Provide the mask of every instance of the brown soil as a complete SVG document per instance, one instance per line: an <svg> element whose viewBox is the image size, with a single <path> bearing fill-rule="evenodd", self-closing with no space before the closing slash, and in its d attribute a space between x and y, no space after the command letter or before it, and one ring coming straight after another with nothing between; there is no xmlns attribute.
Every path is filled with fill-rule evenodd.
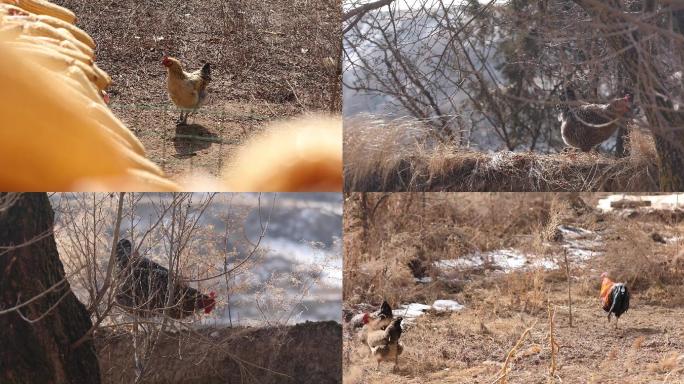
<svg viewBox="0 0 684 384"><path fill-rule="evenodd" d="M208 328L189 335L170 333L163 335L158 342L155 357L143 383L205 384L222 383L339 383L341 376L340 346L341 342L341 326L335 322L308 322L293 326L278 328ZM96 341L103 379L103 383L134 383L134 365L132 344L130 334L113 335L101 332L96 336ZM183 343L178 342L182 337Z"/></svg>
<svg viewBox="0 0 684 384"><path fill-rule="evenodd" d="M222 164L228 161L235 148L262 130L268 122L312 111L341 111L340 66L340 28L341 6L338 0L306 2L243 0L230 1L206 0L164 1L57 0L57 3L73 10L79 18L77 24L91 35L97 43L97 63L113 78L110 107L138 137L147 149L147 155L171 176L205 173L217 174ZM208 104L188 120L189 126L176 128L177 111L168 97L165 82L166 72L160 61L164 55L176 56L189 71L199 68L204 61L212 64L212 80Z"/></svg>
<svg viewBox="0 0 684 384"><path fill-rule="evenodd" d="M522 344L511 364L508 379L510 383L546 383L549 376L550 357L548 317L543 311L536 315L521 312L487 316L470 308L459 313L449 314L429 314L419 318L417 324L402 335L405 352L399 360L399 368L393 373L391 364L383 364L378 372L374 362L365 356L366 350L357 342L346 340L345 352L350 360L346 362L345 383L493 383L499 376L506 356L526 328L534 324L529 338ZM684 313L683 308L667 308L642 304L636 297L630 310L622 317L618 331L613 328L614 321L609 325L595 299L582 298L573 305L574 327L568 327L567 306L563 306L563 294L559 291L551 297L560 306L557 310L554 335L560 347L557 357L556 379L550 382L576 383L642 383L663 382L668 376L671 383L684 381L681 362L678 364L670 360L684 351L684 325L681 320Z"/></svg>

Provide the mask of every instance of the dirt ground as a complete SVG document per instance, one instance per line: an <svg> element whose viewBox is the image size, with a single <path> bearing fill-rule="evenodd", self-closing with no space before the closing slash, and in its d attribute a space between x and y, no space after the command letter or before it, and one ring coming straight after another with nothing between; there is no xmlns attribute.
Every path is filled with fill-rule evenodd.
<svg viewBox="0 0 684 384"><path fill-rule="evenodd" d="M511 313L497 316L470 309L451 314L428 313L422 317L401 336L406 352L400 357L398 370L392 372L392 363L384 363L378 372L374 362L367 357L365 348L350 339L345 339L345 383L494 383L499 376L506 356L526 328L532 327L530 334L512 360L508 377L509 383L548 383L550 361L549 328L546 314ZM684 378L681 362L675 361L684 349L684 325L681 320L684 312L681 308L669 308L642 304L636 297L630 310L623 316L618 330L614 330L613 322L609 325L595 299L583 298L573 304L573 327L569 327L567 305L557 309L554 335L560 347L557 357L556 382L571 383L681 383ZM562 302L561 293L553 297Z"/></svg>
<svg viewBox="0 0 684 384"><path fill-rule="evenodd" d="M464 305L465 309L455 312L438 312L431 310L405 327L401 340L405 348L395 372L391 363L383 363L378 371L348 323L345 327L343 359L345 384L382 383L684 383L684 316L680 235L684 229L680 215L666 212L638 213L600 213L585 206L581 209L540 194L514 202L510 195L492 194L488 196L453 197L453 201L461 202L460 209L451 210L445 202L430 210L431 201L417 205L415 211L423 210L422 220L415 215L413 207L404 201L385 199L379 204L374 197L367 197L367 204L374 208L367 235L378 248L368 248L369 253L387 259L401 254L400 244L375 236L387 231L383 222L391 214L377 207L399 205L403 216L412 217L424 235L417 243L403 246L419 248L412 255L423 258L433 240L444 248L444 255L456 255L457 251L443 235L431 236L436 227L446 226L452 234L458 232L473 243L503 245L542 255L561 254L560 243L536 240L548 229L560 225L574 225L594 231L600 238L600 254L585 262L570 264L573 326L569 325L567 280L564 269L546 270L530 268L506 273L499 268L486 266L467 270L446 281L428 268L426 275L432 277L432 282L420 283L404 276L399 279L396 266L388 259L382 264L393 273L385 283L345 282L360 287L356 292L352 288L345 299L347 309L358 312L364 302L375 302L386 296L394 306L415 302L428 304L437 299L452 299ZM601 271L608 271L616 280L626 282L631 292L631 308L620 318L618 330L614 329L615 319L609 324L598 300ZM554 354L551 349L549 308L555 312L553 337L559 348ZM506 377L502 377L504 362L527 328L530 332L510 356ZM360 262L359 269L374 276L373 261ZM403 238L402 231L411 231L393 219L396 233L386 235ZM592 207L601 195L581 194L587 204ZM346 248L344 257L361 251ZM482 209L484 201L495 210ZM556 362L551 379L552 355ZM380 290L393 290L394 294L383 294ZM345 235L360 230L352 227ZM509 220L512 215L520 219L514 222ZM657 234L669 239L661 242Z"/></svg>
<svg viewBox="0 0 684 384"><path fill-rule="evenodd" d="M96 60L98 65L110 74L114 82L109 91L112 110L139 138L147 150L147 156L172 177L201 173L217 174L236 148L264 129L268 122L310 112L337 112L341 110L340 56L341 34L340 28L341 6L339 0L325 0L320 2L271 0L202 1L198 0L162 1L57 0L57 3L73 10L78 17L77 25L89 33L97 43ZM165 55L178 57L188 71L198 69L204 61L212 64L212 78L207 105L188 120L189 126L176 127L175 122L179 114L168 97L166 89L166 70L160 63Z"/></svg>
<svg viewBox="0 0 684 384"><path fill-rule="evenodd" d="M183 335L167 333L157 343L156 357L145 376L145 383L207 384L220 383L340 383L341 362L339 358L341 339L341 326L335 322L308 322L292 326L277 328L208 328ZM99 357L103 383L131 383L135 380L133 353L130 334L114 335L100 331L95 338Z"/></svg>

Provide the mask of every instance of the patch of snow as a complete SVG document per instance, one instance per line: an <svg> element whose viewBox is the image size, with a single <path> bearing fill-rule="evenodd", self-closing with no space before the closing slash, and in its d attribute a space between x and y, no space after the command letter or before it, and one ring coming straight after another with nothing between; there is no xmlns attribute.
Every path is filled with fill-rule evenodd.
<svg viewBox="0 0 684 384"><path fill-rule="evenodd" d="M436 300L433 305L429 305L418 303L403 304L398 308L393 310L393 316L399 316L403 317L402 325L402 329L415 323L418 317L422 316L428 311L432 309L443 312L450 311L458 311L464 309L464 306L453 300Z"/></svg>
<svg viewBox="0 0 684 384"><path fill-rule="evenodd" d="M650 202L650 205L635 209L652 210L667 210L684 209L684 194L678 193L679 194L656 195L633 195L619 194L611 195L598 201L597 208L604 212L611 212L616 209L610 205L614 202L621 201L627 201L638 202L645 201Z"/></svg>
<svg viewBox="0 0 684 384"><path fill-rule="evenodd" d="M437 300L433 303L432 307L436 310L439 311L458 311L463 310L464 306L453 300Z"/></svg>
<svg viewBox="0 0 684 384"><path fill-rule="evenodd" d="M431 283L432 281L432 277L426 276L427 277L415 278L415 281L418 283Z"/></svg>
<svg viewBox="0 0 684 384"><path fill-rule="evenodd" d="M563 235L565 239L575 239L592 235L596 233L583 228L566 225L559 225L557 228Z"/></svg>
<svg viewBox="0 0 684 384"><path fill-rule="evenodd" d="M435 261L433 265L440 270L459 269L470 269L490 265L507 273L518 270L543 268L542 269L551 270L559 268L558 262L552 258L536 256L524 253L519 250L510 248L463 256L457 259ZM583 228L564 225L559 225L558 230L563 234L563 242L560 246L567 251L569 260L575 262L584 262L594 257L603 255L603 241L597 233Z"/></svg>
<svg viewBox="0 0 684 384"><path fill-rule="evenodd" d="M517 249L502 249L499 250L465 256L457 259L447 260L439 260L433 263L438 269L465 269L483 266L486 264L491 264L506 272L520 269L530 265L528 257Z"/></svg>
<svg viewBox="0 0 684 384"><path fill-rule="evenodd" d="M397 309L393 309L393 316L402 316L406 320L411 320L421 316L432 307L424 304L416 303L411 303L402 305Z"/></svg>
<svg viewBox="0 0 684 384"><path fill-rule="evenodd" d="M462 257L457 259L439 260L433 263L434 266L440 269L464 269L478 267L483 265L484 263L480 256L473 256L469 257Z"/></svg>
<svg viewBox="0 0 684 384"><path fill-rule="evenodd" d="M559 268L559 266L554 260L546 259L542 259L540 260L534 260L530 265L534 268L540 268L548 270L551 270Z"/></svg>

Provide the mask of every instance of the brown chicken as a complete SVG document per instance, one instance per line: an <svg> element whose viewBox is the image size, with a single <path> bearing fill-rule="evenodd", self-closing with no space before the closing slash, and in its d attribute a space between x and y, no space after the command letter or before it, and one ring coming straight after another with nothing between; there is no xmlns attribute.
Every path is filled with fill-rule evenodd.
<svg viewBox="0 0 684 384"><path fill-rule="evenodd" d="M621 121L632 109L632 96L628 94L622 98L615 99L607 104L599 104L581 103L577 107L564 106L560 115L561 127L561 134L564 141L567 145L579 149L584 152L588 152L609 138L617 129ZM571 101L575 100L575 96L572 90L566 90L567 100Z"/></svg>
<svg viewBox="0 0 684 384"><path fill-rule="evenodd" d="M387 326L390 325L393 319L393 314L390 306L387 301L383 301L380 310L372 313L364 313L361 318L362 329L359 335L359 339L363 344L367 344L367 338L369 333L373 331L382 330L386 329Z"/></svg>
<svg viewBox="0 0 684 384"><path fill-rule="evenodd" d="M401 327L402 317L395 317L388 327L383 330L377 330L369 332L367 336L367 344L370 349L371 354L376 360L378 369L382 361L394 361L394 365L393 369L396 370L398 363L398 357L403 351L403 346L399 341L402 331Z"/></svg>
<svg viewBox="0 0 684 384"><path fill-rule="evenodd" d="M178 123L182 125L187 124L187 118L191 113L195 113L206 100L207 94L207 86L211 79L210 63L205 63L201 69L193 72L185 72L179 60L171 57L165 57L161 63L168 69L167 82L168 91L171 99L174 103L181 111Z"/></svg>

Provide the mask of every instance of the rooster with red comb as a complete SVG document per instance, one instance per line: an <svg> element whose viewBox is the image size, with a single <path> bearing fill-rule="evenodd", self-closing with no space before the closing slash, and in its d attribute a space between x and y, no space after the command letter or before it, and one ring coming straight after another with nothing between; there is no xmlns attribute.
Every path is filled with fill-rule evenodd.
<svg viewBox="0 0 684 384"><path fill-rule="evenodd" d="M132 250L132 243L127 239L122 239L117 243L116 260L119 271L119 290L115 298L118 305L126 311L141 317L152 317L164 314L176 319L182 319L202 310L207 314L211 313L216 303L216 293L212 291L208 295L204 294L182 282L178 275L174 281L173 288L173 296L169 306L167 306L169 295L169 271L157 263L141 256Z"/></svg>
<svg viewBox="0 0 684 384"><path fill-rule="evenodd" d="M618 324L618 320L621 315L629 309L630 294L625 284L623 283L614 283L608 276L608 272L603 272L601 275L602 281L601 286L600 297L603 310L608 313L608 320L610 323L610 317L614 314L616 318L615 327L617 330Z"/></svg>

